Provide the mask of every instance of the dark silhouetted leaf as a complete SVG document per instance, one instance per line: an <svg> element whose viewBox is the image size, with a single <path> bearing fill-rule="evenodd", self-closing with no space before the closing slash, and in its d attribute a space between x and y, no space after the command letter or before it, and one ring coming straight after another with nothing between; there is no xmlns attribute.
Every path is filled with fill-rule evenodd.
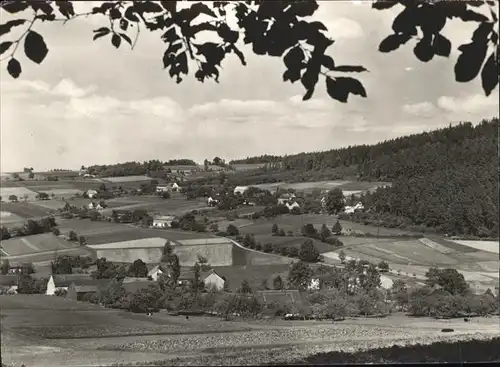
<svg viewBox="0 0 500 367"><path fill-rule="evenodd" d="M24 50L27 57L32 61L39 64L44 60L49 51L42 36L36 32L31 30L27 34L24 43Z"/></svg>
<svg viewBox="0 0 500 367"><path fill-rule="evenodd" d="M332 71L345 72L363 72L368 70L362 66L359 66L341 65L333 68Z"/></svg>
<svg viewBox="0 0 500 367"><path fill-rule="evenodd" d="M68 19L75 15L73 4L69 1L55 1L56 5L58 8L60 13Z"/></svg>
<svg viewBox="0 0 500 367"><path fill-rule="evenodd" d="M456 63L454 68L456 81L461 82L468 82L474 79L479 73L487 53L487 44L482 42L481 43L472 43L461 45L458 49L462 52L459 56Z"/></svg>
<svg viewBox="0 0 500 367"><path fill-rule="evenodd" d="M11 1L9 2L2 3L1 8L9 13L14 14L22 11L27 9L29 4L25 1Z"/></svg>
<svg viewBox="0 0 500 367"><path fill-rule="evenodd" d="M318 6L317 1L313 0L306 0L302 1L298 1L290 2L290 8L285 12L288 14L292 14L295 16L304 17L313 15L318 8Z"/></svg>
<svg viewBox="0 0 500 367"><path fill-rule="evenodd" d="M383 40L382 41L379 46L379 51L385 53L393 51L397 49L402 45L409 41L412 37L409 35L397 34L393 34L388 36Z"/></svg>
<svg viewBox="0 0 500 367"><path fill-rule="evenodd" d="M285 65L289 70L296 71L300 71L304 62L305 56L303 50L298 46L291 48L284 57L283 60Z"/></svg>
<svg viewBox="0 0 500 367"><path fill-rule="evenodd" d="M314 22L309 22L309 25L312 27L317 29L318 30L328 31L327 27L321 22L317 21L312 21Z"/></svg>
<svg viewBox="0 0 500 367"><path fill-rule="evenodd" d="M379 10L382 10L391 8L397 4L397 1L393 0L379 0L373 3L372 4L372 8Z"/></svg>
<svg viewBox="0 0 500 367"><path fill-rule="evenodd" d="M191 6L191 8L190 8L193 13L196 13L196 16L192 18L196 18L197 15L202 14L204 14L215 18L216 17L217 17L215 13L204 3L198 2Z"/></svg>
<svg viewBox="0 0 500 367"><path fill-rule="evenodd" d="M321 64L312 63L312 58L309 62L308 68L307 69L304 73L301 78L301 81L306 90L310 90L314 88L318 81Z"/></svg>
<svg viewBox="0 0 500 367"><path fill-rule="evenodd" d="M311 88L313 89L309 89L303 97L302 100L305 101L309 100L313 95L314 93L314 89L316 88Z"/></svg>
<svg viewBox="0 0 500 367"><path fill-rule="evenodd" d="M121 19L120 22L120 28L125 31L128 29L129 22L125 19Z"/></svg>
<svg viewBox="0 0 500 367"><path fill-rule="evenodd" d="M132 42L130 38L127 34L123 33L119 33L120 37L126 41L129 45L132 45Z"/></svg>
<svg viewBox="0 0 500 367"><path fill-rule="evenodd" d="M434 39L433 41L433 45L434 53L437 55L447 57L450 55L451 49L452 46L450 41L445 37L440 34L437 34Z"/></svg>
<svg viewBox="0 0 500 367"><path fill-rule="evenodd" d="M95 14L104 14L109 10L114 7L115 4L112 2L103 2L105 3L101 3L101 5L92 9L92 13Z"/></svg>
<svg viewBox="0 0 500 367"><path fill-rule="evenodd" d="M114 33L111 39L111 41L112 45L116 48L120 48L119 47L121 43L121 37L119 35L115 34Z"/></svg>
<svg viewBox="0 0 500 367"><path fill-rule="evenodd" d="M235 43L237 42L239 37L239 33L238 32L231 29L226 23L222 23L219 27L217 31L218 35L226 42L231 43Z"/></svg>
<svg viewBox="0 0 500 367"><path fill-rule="evenodd" d="M490 20L486 16L475 12L475 11L469 9L464 12L460 13L458 16L461 20L466 21L483 22L487 22Z"/></svg>
<svg viewBox="0 0 500 367"><path fill-rule="evenodd" d="M20 63L15 58L11 58L8 63L7 68L8 73L14 78L18 78L20 75L22 70L21 67Z"/></svg>
<svg viewBox="0 0 500 367"><path fill-rule="evenodd" d="M140 7L143 12L148 13L152 13L163 12L163 7L153 1L144 1L146 2L141 2L141 6Z"/></svg>
<svg viewBox="0 0 500 367"><path fill-rule="evenodd" d="M129 20L130 21L134 22L138 22L139 20L139 19L135 13L135 11L134 7L128 7L125 12L124 14L125 18Z"/></svg>
<svg viewBox="0 0 500 367"><path fill-rule="evenodd" d="M172 14L176 12L177 1L171 0L167 0L169 1L162 1L160 2L164 9L171 13Z"/></svg>
<svg viewBox="0 0 500 367"><path fill-rule="evenodd" d="M45 15L49 15L53 14L53 9L49 2L45 1L34 1L30 2L30 4L33 10L37 11L36 12L40 11L44 13Z"/></svg>
<svg viewBox="0 0 500 367"><path fill-rule="evenodd" d="M335 69L335 65L334 61L332 57L328 55L324 55L322 58L322 65L326 68L330 70L334 70Z"/></svg>
<svg viewBox="0 0 500 367"><path fill-rule="evenodd" d="M243 53L234 45L230 45L229 50L236 54L243 66L245 66L247 65L245 57Z"/></svg>
<svg viewBox="0 0 500 367"><path fill-rule="evenodd" d="M13 43L11 42L4 42L0 44L0 55L4 53L6 51L11 47Z"/></svg>
<svg viewBox="0 0 500 367"><path fill-rule="evenodd" d="M499 80L499 70L498 65L495 59L495 55L493 52L489 57L484 66L481 73L481 77L482 87L485 93L488 97L498 84Z"/></svg>
<svg viewBox="0 0 500 367"><path fill-rule="evenodd" d="M27 21L23 19L15 19L17 20L12 20L0 25L0 36L1 36L10 32L13 27L21 25L25 23Z"/></svg>
<svg viewBox="0 0 500 367"><path fill-rule="evenodd" d="M327 91L330 97L341 102L346 103L348 100L349 94L357 95L363 97L367 97L366 91L362 84L357 80L353 78L347 77L338 77L334 79L327 76L326 81L326 85Z"/></svg>
<svg viewBox="0 0 500 367"><path fill-rule="evenodd" d="M112 31L108 28L106 27L102 27L94 31L95 34L93 38L94 41L110 33Z"/></svg>
<svg viewBox="0 0 500 367"><path fill-rule="evenodd" d="M416 23L419 18L419 9L412 6L407 7L394 19L392 27L393 31L397 34L401 34L410 35L414 36L417 35Z"/></svg>
<svg viewBox="0 0 500 367"><path fill-rule="evenodd" d="M490 34L493 30L493 23L480 23L474 32L472 36L472 40L475 41L486 42L487 39Z"/></svg>
<svg viewBox="0 0 500 367"><path fill-rule="evenodd" d="M424 36L416 45L414 48L414 53L417 58L422 62L426 62L430 61L433 57L434 56L434 52L433 48L431 44L431 37L429 36Z"/></svg>
<svg viewBox="0 0 500 367"><path fill-rule="evenodd" d="M122 15L121 14L120 10L116 8L114 8L110 10L109 15L113 20L120 19Z"/></svg>

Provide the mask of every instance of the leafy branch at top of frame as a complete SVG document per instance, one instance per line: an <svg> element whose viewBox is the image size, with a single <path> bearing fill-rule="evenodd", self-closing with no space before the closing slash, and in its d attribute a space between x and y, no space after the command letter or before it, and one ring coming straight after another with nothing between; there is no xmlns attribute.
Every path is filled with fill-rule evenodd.
<svg viewBox="0 0 500 367"><path fill-rule="evenodd" d="M372 4L373 8L379 10L391 9L397 5L402 5L403 9L395 18L392 25L393 34L386 37L379 45L379 52L392 52L413 39L417 40L413 50L415 56L422 62L428 62L436 56L449 57L452 49L451 41L441 33L449 19L459 19L464 22L475 22L477 26L469 42L458 47L460 54L454 68L456 82L469 82L473 80L480 74L482 87L488 97L498 84L499 69L498 58L498 2L493 0L443 1L389 0L379 0Z"/></svg>
<svg viewBox="0 0 500 367"><path fill-rule="evenodd" d="M18 78L21 73L21 66L15 55L19 43L24 39L26 55L39 65L45 58L49 50L42 36L33 30L32 26L37 20L53 22L58 21L66 22L82 15L105 15L109 20L109 25L94 29L93 40L110 35L112 46L119 48L123 40L134 48L141 26L152 32L159 31L166 46L162 59L164 67L179 84L189 72L189 59L196 62L195 78L202 82L210 78L218 82L223 61L228 54L234 53L245 66L246 57L236 43L242 38L244 43L250 45L255 54L283 57L286 69L282 78L293 83L300 80L306 90L304 100L311 98L320 75L325 75L327 82L327 91L334 98L345 103L350 92L366 97L366 92L360 82L353 78L334 78L329 72L355 72L366 71L362 66L336 66L332 58L324 53L334 41L325 36L326 27L320 22L308 22L304 18L314 14L318 7L316 0L273 2L251 1L240 2L216 1L210 7L205 3L199 2L180 8L177 1L134 1L104 2L89 13L76 15L71 1L40 1L35 3L26 1L6 2L1 3L2 10L15 14L31 9L34 15L25 33L15 41L1 43L2 54L10 49L8 69L11 76ZM23 25L28 20L16 19L0 26L1 35L9 33L13 27ZM201 32L211 32L217 35L219 40L212 42L198 42L196 36ZM228 25L226 14L230 12L236 16L238 28L234 29ZM126 33L131 27L136 29L135 41ZM310 53L304 52L307 46L312 49ZM199 21L200 15L209 20ZM57 11L62 15L62 19L56 17ZM341 85L346 91L337 90Z"/></svg>

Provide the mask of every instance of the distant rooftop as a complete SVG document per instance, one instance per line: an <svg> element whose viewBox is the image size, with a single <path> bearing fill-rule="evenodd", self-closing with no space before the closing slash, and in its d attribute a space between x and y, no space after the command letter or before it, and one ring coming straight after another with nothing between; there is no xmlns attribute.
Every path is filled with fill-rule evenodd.
<svg viewBox="0 0 500 367"><path fill-rule="evenodd" d="M147 238L134 240L115 242L105 244L97 245L88 245L88 247L94 250L113 249L122 249L145 248L163 248L167 240L163 238L155 237L153 238Z"/></svg>
<svg viewBox="0 0 500 367"><path fill-rule="evenodd" d="M208 244L206 245L223 244L232 244L231 240L225 238L219 237L215 237L217 238L208 238L192 239L180 240L174 241L184 246L197 245L201 245Z"/></svg>

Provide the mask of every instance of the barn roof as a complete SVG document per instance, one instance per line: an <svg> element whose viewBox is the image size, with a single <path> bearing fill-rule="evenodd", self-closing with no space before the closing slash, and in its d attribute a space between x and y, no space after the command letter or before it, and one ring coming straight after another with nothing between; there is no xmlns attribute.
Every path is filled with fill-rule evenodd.
<svg viewBox="0 0 500 367"><path fill-rule="evenodd" d="M126 283L123 283L122 286L125 290L127 293L131 293L135 292L139 290L148 288L151 285L156 283L154 281L144 280L137 280L139 281L134 281Z"/></svg>
<svg viewBox="0 0 500 367"><path fill-rule="evenodd" d="M93 279L90 275L86 274L67 274L63 275L57 274L52 276L56 287L69 287L72 283L76 286L86 285L105 286L109 281L109 279Z"/></svg>
<svg viewBox="0 0 500 367"><path fill-rule="evenodd" d="M231 266L215 267L213 268L218 275L224 278L228 283L229 290L235 291L239 289L243 280L247 280L253 290L255 290L261 287L263 280L267 281L268 286L272 286L272 280L278 275L280 275L284 281L288 274L289 268L289 264L277 264L273 265L259 265L237 266Z"/></svg>
<svg viewBox="0 0 500 367"><path fill-rule="evenodd" d="M88 247L94 250L117 249L122 249L145 248L163 248L166 242L166 239L157 237L147 238L126 241L114 242L105 244L95 245L88 245Z"/></svg>

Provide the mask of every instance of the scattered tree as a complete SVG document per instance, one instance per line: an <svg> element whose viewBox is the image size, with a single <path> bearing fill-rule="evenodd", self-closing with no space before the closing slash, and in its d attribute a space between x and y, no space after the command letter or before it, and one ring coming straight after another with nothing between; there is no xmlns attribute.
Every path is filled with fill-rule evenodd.
<svg viewBox="0 0 500 367"><path fill-rule="evenodd" d="M226 230L226 231L229 236L235 236L239 235L239 231L237 227L235 225L229 224Z"/></svg>
<svg viewBox="0 0 500 367"><path fill-rule="evenodd" d="M307 288L311 281L313 273L309 265L302 261L301 261L292 265L289 271L288 282L293 289L307 289Z"/></svg>
<svg viewBox="0 0 500 367"><path fill-rule="evenodd" d="M378 265L379 271L381 272L385 272L389 271L389 264L387 262L383 261L381 261Z"/></svg>
<svg viewBox="0 0 500 367"><path fill-rule="evenodd" d="M147 277L148 271L147 265L140 259L136 259L130 266L128 272L128 276L133 277L143 278Z"/></svg>
<svg viewBox="0 0 500 367"><path fill-rule="evenodd" d="M74 241L74 242L78 241L78 236L75 231L71 230L68 235L70 241Z"/></svg>
<svg viewBox="0 0 500 367"><path fill-rule="evenodd" d="M325 224L323 224L321 228L320 235L321 242L322 241L324 241L331 236L331 232Z"/></svg>
<svg viewBox="0 0 500 367"><path fill-rule="evenodd" d="M280 275L277 275L273 280L273 288L276 290L280 290L284 289L284 284L282 279Z"/></svg>
<svg viewBox="0 0 500 367"><path fill-rule="evenodd" d="M344 196L342 190L338 188L334 188L334 189L329 191L326 197L326 209L329 214L336 214L342 210L343 210L344 206Z"/></svg>
<svg viewBox="0 0 500 367"><path fill-rule="evenodd" d="M13 195L9 195L9 198L8 198L10 202L16 202L18 201L18 197L17 196L12 194Z"/></svg>
<svg viewBox="0 0 500 367"><path fill-rule="evenodd" d="M345 262L346 256L345 252L342 250L341 250L338 255L340 260L342 264Z"/></svg>
<svg viewBox="0 0 500 367"><path fill-rule="evenodd" d="M8 260L9 259L7 259L2 262L1 270L1 274L5 275L8 274L8 273L10 269L10 264Z"/></svg>
<svg viewBox="0 0 500 367"><path fill-rule="evenodd" d="M240 293L249 294L247 293L252 293L252 290L248 281L246 279L242 281L239 291Z"/></svg>
<svg viewBox="0 0 500 367"><path fill-rule="evenodd" d="M319 258L319 253L310 239L307 239L301 246L300 250L298 254L300 260L307 262L317 262Z"/></svg>
<svg viewBox="0 0 500 367"><path fill-rule="evenodd" d="M279 228L277 224L275 222L272 227L272 233L276 235L278 234Z"/></svg>
<svg viewBox="0 0 500 367"><path fill-rule="evenodd" d="M332 232L336 235L340 235L342 231L342 227L339 221L337 220L335 224L334 224L332 228Z"/></svg>

